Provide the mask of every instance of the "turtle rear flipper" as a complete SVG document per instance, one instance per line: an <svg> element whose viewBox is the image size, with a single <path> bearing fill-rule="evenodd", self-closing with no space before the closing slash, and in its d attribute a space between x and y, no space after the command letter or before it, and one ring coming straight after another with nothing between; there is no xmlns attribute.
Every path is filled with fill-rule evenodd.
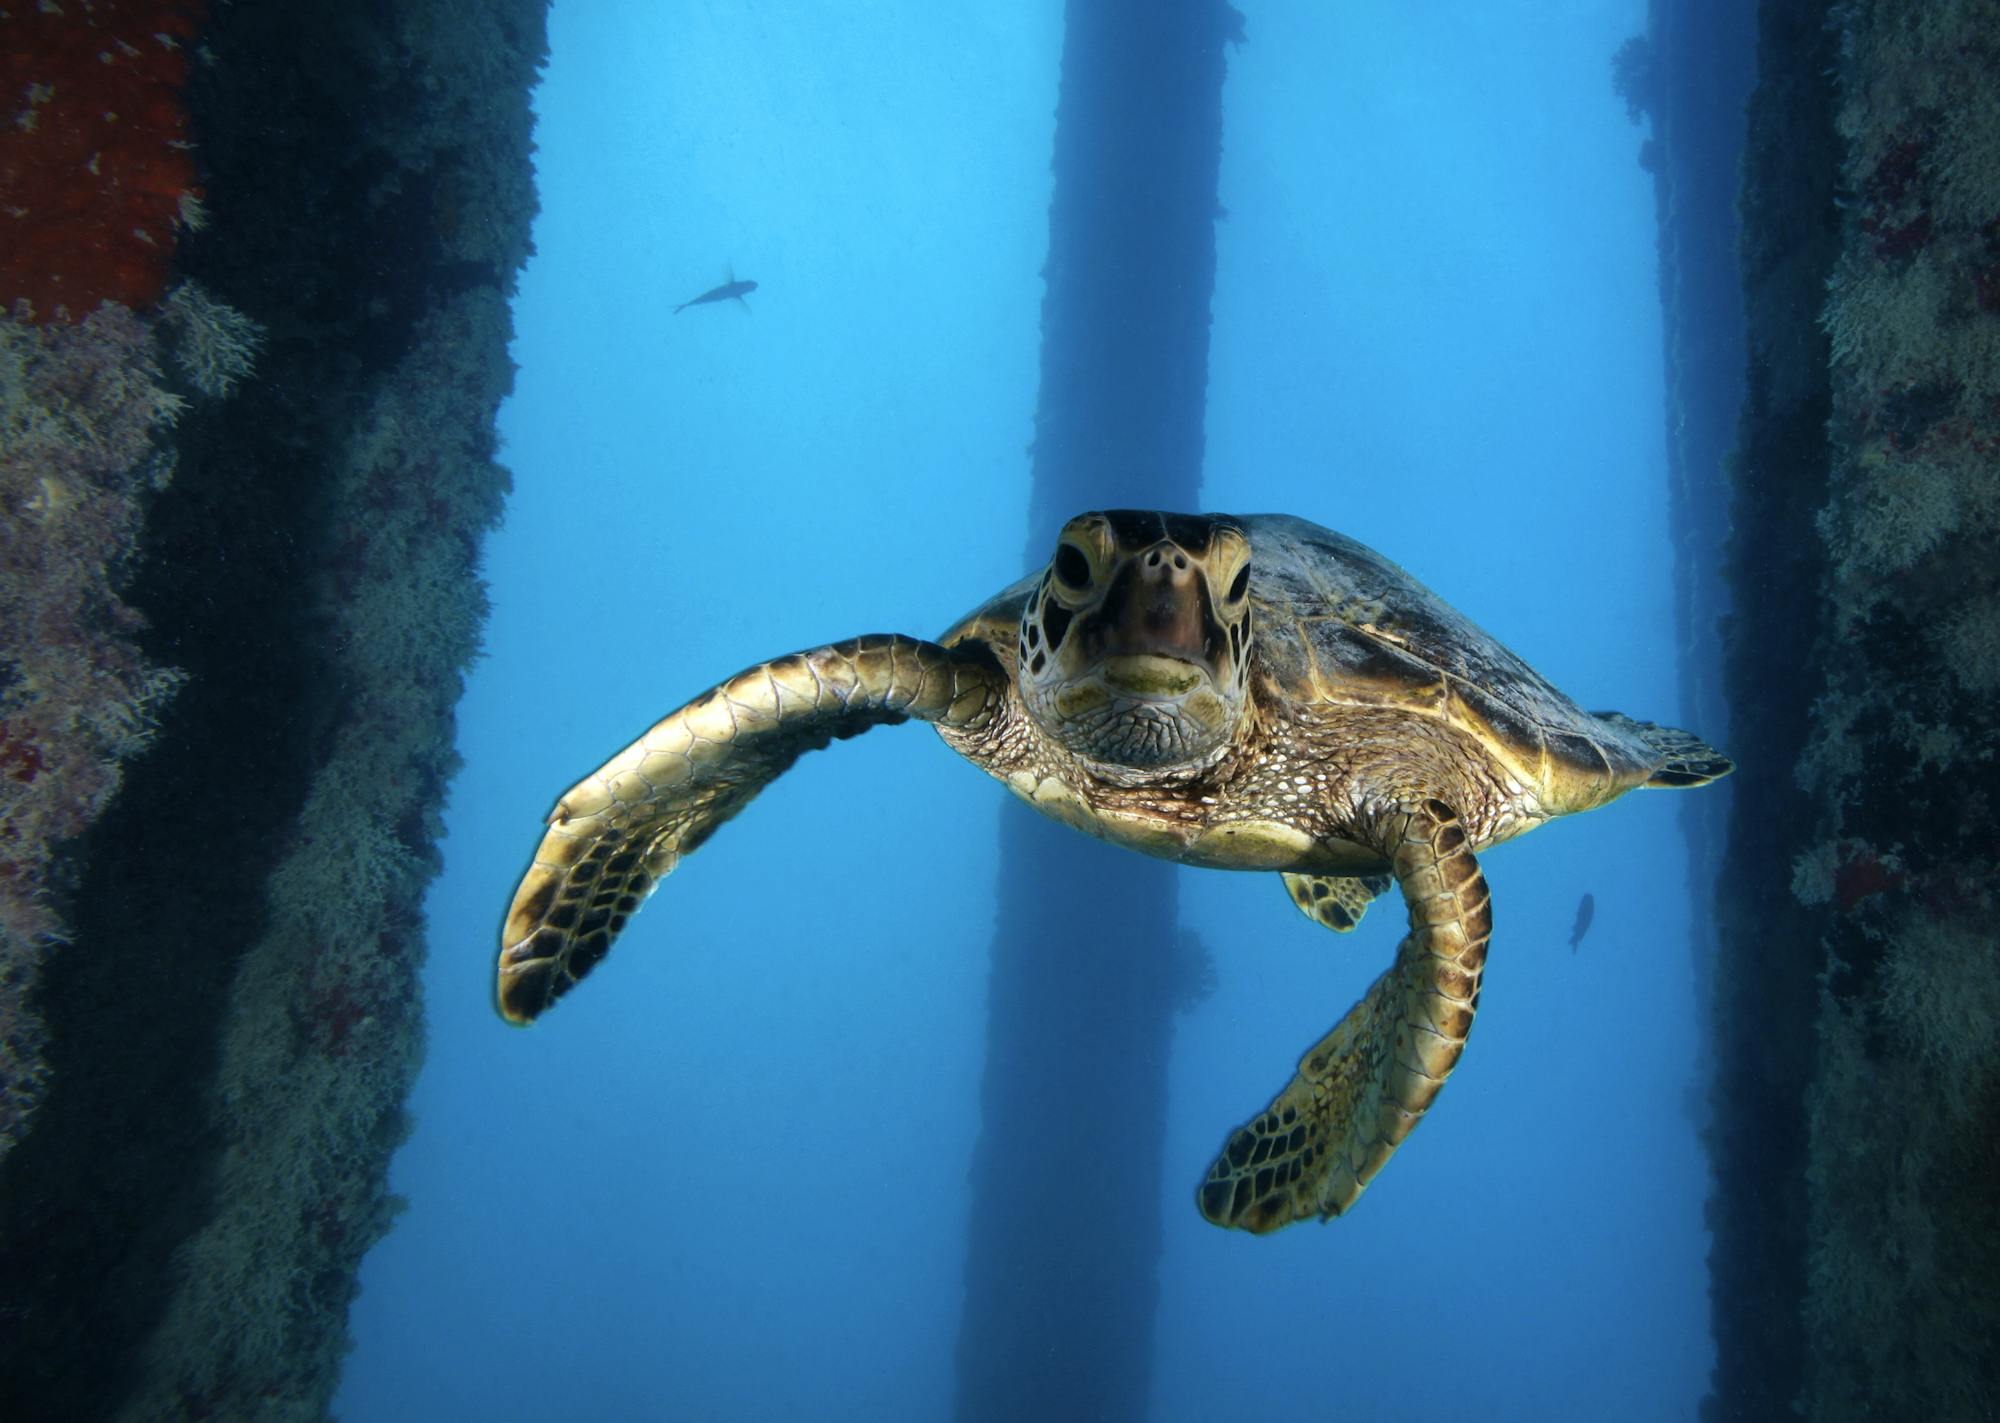
<svg viewBox="0 0 2000 1423"><path fill-rule="evenodd" d="M1385 874L1359 877L1283 873L1282 877L1289 896L1297 908L1310 919L1337 932L1349 932L1356 928L1372 901L1387 891L1394 880Z"/></svg>
<svg viewBox="0 0 2000 1423"><path fill-rule="evenodd" d="M754 665L669 716L561 798L505 916L497 977L497 1005L503 1017L517 1025L531 1022L602 959L630 917L663 877L804 753L879 725L914 718L969 730L985 728L1003 713L1007 676L984 647L949 648L901 636L877 634Z"/></svg>
<svg viewBox="0 0 2000 1423"><path fill-rule="evenodd" d="M1650 788L1689 788L1707 784L1729 774L1734 768L1733 762L1689 732L1633 718L1617 712L1597 712L1596 716L1643 740L1660 758L1660 763L1643 786Z"/></svg>
<svg viewBox="0 0 2000 1423"><path fill-rule="evenodd" d="M1459 1058L1473 1020L1491 926L1488 890L1457 815L1440 801L1430 801L1394 821L1387 850L1408 909L1410 927L1393 964L1329 1034L1304 1057L1292 1082L1258 1117L1232 1134L1197 1193L1198 1208L1214 1224L1265 1233L1310 1215L1328 1219L1349 1209L1429 1107Z"/></svg>

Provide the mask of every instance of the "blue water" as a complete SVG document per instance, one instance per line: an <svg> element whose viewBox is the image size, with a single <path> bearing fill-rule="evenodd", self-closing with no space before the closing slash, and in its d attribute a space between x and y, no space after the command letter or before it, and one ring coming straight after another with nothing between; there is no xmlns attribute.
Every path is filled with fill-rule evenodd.
<svg viewBox="0 0 2000 1423"><path fill-rule="evenodd" d="M501 425L516 492L485 557L495 611L464 703L444 873L430 898L429 1053L392 1181L410 1207L365 1265L340 1413L347 1419L934 1419L949 1416L978 1097L997 823L1023 810L919 726L884 730L803 762L671 879L588 983L530 1032L505 1029L488 1005L497 921L554 797L659 716L749 661L867 630L934 634L1022 568L1061 18L1060 6L703 6L560 2L537 106L541 216L517 305L519 382ZM1644 20L1640 0L1247 6L1248 39L1229 58L1204 507L1296 513L1351 533L1397 559L1587 705L1675 717L1653 202L1608 57ZM1704 1164L1689 1106L1700 1073L1685 866L1672 796L1643 794L1485 856L1497 921L1477 1032L1448 1090L1351 1217L1258 1240L1205 1225L1191 1193L1226 1131L1259 1107L1392 956L1402 915L1390 907L1338 940L1301 919L1271 876L1183 871L1183 914L1217 956L1218 992L1180 1022L1171 1061L1153 1417L1214 1423L1267 1410L1356 1419L1688 1418L1709 1371ZM670 308L732 276L758 281L751 307ZM1579 954L1565 946L1583 892L1597 916Z"/></svg>

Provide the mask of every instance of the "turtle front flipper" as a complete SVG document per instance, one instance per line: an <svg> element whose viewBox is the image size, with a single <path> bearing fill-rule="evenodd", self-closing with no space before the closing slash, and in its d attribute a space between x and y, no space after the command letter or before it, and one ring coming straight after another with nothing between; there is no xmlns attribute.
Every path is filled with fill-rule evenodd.
<svg viewBox="0 0 2000 1423"><path fill-rule="evenodd" d="M601 960L628 919L662 878L804 753L879 725L915 718L975 733L988 728L1004 713L1008 677L989 651L977 644L951 648L898 635L873 635L791 655L747 669L665 718L560 799L505 917L498 965L497 1004L503 1018L521 1025L533 1020Z"/></svg>
<svg viewBox="0 0 2000 1423"><path fill-rule="evenodd" d="M1390 819L1385 847L1408 908L1409 930L1393 963L1338 1025L1304 1057L1292 1082L1258 1117L1233 1133L1196 1194L1200 1210L1213 1223L1264 1233L1309 1216L1329 1218L1347 1211L1429 1107L1462 1051L1473 1020L1491 926L1489 894L1462 827L1451 808L1434 799Z"/></svg>
<svg viewBox="0 0 2000 1423"><path fill-rule="evenodd" d="M1283 873L1282 877L1289 896L1297 908L1311 920L1337 932L1349 932L1356 928L1372 901L1387 891L1393 880L1387 875L1358 877Z"/></svg>

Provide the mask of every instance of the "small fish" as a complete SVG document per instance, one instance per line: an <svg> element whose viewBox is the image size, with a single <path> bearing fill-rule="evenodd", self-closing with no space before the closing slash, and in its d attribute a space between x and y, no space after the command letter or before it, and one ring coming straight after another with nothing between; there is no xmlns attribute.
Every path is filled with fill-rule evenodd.
<svg viewBox="0 0 2000 1423"><path fill-rule="evenodd" d="M1586 892L1580 899L1569 947L1575 952L1591 925L1594 915L1594 899L1591 893Z"/></svg>
<svg viewBox="0 0 2000 1423"><path fill-rule="evenodd" d="M725 283L675 307L672 311L676 314L690 306L713 303L734 299L743 305L746 310L750 310L744 298L746 294L757 289L758 284L755 280L739 281L734 279L732 274L731 279Z"/></svg>

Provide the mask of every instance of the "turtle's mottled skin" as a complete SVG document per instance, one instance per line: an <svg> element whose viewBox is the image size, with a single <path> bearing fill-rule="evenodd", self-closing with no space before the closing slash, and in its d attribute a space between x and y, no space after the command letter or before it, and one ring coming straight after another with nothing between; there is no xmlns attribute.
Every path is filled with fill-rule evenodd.
<svg viewBox="0 0 2000 1423"><path fill-rule="evenodd" d="M1372 896L1399 884L1409 922L1394 964L1301 1063L1290 1085L1227 1142L1196 1196L1210 1221L1260 1232L1348 1209L1429 1106L1460 1055L1476 1009L1492 913L1477 853L1553 817L1597 807L1638 786L1697 786L1729 772L1730 762L1688 734L1615 715L1586 713L1398 567L1352 539L1295 518L1108 511L1069 521L1048 567L997 595L933 643L897 636L864 637L753 666L672 715L560 799L503 926L498 984L500 1012L512 1022L529 1022L591 969L656 882L802 753L885 722L926 719L951 746L1045 814L1117 844L1196 866L1279 872L1300 910L1332 929L1352 929Z"/></svg>

